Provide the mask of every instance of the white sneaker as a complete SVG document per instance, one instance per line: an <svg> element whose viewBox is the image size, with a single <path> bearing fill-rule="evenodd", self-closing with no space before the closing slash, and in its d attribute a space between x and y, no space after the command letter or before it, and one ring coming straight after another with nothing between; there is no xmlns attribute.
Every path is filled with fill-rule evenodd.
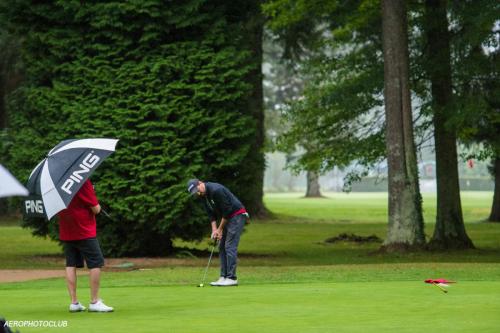
<svg viewBox="0 0 500 333"><path fill-rule="evenodd" d="M221 286L224 281L226 280L225 277L220 277L218 280L210 283L211 286Z"/></svg>
<svg viewBox="0 0 500 333"><path fill-rule="evenodd" d="M110 307L106 305L101 301L103 300L99 300L95 303L91 303L90 302L88 311L91 312L111 312L114 310L113 307Z"/></svg>
<svg viewBox="0 0 500 333"><path fill-rule="evenodd" d="M227 278L220 284L218 285L221 286L236 286L238 285L238 281L234 279Z"/></svg>
<svg viewBox="0 0 500 333"><path fill-rule="evenodd" d="M87 309L79 302L75 304L71 303L69 307L69 311L72 312L79 312L84 311Z"/></svg>

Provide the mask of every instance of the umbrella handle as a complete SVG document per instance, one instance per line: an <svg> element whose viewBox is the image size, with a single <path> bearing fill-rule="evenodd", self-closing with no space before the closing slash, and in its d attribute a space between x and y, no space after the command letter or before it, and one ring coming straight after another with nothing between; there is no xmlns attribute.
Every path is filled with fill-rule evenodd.
<svg viewBox="0 0 500 333"><path fill-rule="evenodd" d="M101 206L101 212L112 221L115 222L113 218L105 211L107 210L104 210Z"/></svg>

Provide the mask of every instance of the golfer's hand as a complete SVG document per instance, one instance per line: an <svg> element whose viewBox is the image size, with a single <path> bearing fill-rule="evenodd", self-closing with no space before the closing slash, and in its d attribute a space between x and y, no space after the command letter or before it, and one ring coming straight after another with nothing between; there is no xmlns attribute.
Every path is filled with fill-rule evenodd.
<svg viewBox="0 0 500 333"><path fill-rule="evenodd" d="M213 230L210 238L213 240L215 240L217 236L217 230Z"/></svg>
<svg viewBox="0 0 500 333"><path fill-rule="evenodd" d="M217 229L214 234L215 238L213 239L221 240L222 236L222 230L218 229Z"/></svg>

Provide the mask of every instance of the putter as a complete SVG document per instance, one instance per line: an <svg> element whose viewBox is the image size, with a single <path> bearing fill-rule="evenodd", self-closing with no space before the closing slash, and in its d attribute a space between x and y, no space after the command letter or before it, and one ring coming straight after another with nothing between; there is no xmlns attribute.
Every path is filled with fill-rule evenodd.
<svg viewBox="0 0 500 333"><path fill-rule="evenodd" d="M206 267L204 273L202 280L202 282L197 286L200 287L204 287L204 285L206 277L207 272L211 262L215 248L218 243L218 240L215 240L213 245L212 247L211 254L210 254L208 262Z"/></svg>
<svg viewBox="0 0 500 333"><path fill-rule="evenodd" d="M432 284L439 288L439 289L445 293L448 293L448 290L447 290L443 287L438 284L433 282Z"/></svg>

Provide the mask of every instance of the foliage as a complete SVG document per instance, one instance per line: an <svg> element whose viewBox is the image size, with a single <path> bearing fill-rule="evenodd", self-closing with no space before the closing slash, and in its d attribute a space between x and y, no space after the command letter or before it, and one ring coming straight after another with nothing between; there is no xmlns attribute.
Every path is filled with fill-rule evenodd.
<svg viewBox="0 0 500 333"><path fill-rule="evenodd" d="M185 187L186 180L195 176L235 184L233 175L251 147L247 140L254 134L254 125L251 118L241 110L251 88L244 80L252 65L251 54L243 45L242 34L243 27L242 16L230 12L231 8L222 2L198 0L162 2L158 1L59 1L48 3L20 0L3 2L1 12L11 31L25 39L22 49L26 75L23 85L9 99L10 118L8 165L26 178L30 171L52 146L66 138L105 137L120 139L116 152L102 165L93 178L98 196L116 221L102 218L98 221L100 238L107 255L164 255L171 247L171 238L199 239L205 232L203 225L207 225L199 207L188 197ZM36 229L44 227L28 224Z"/></svg>
<svg viewBox="0 0 500 333"><path fill-rule="evenodd" d="M498 12L500 8L498 2L490 0L480 0L476 1L454 1L448 2L448 9L453 90L453 99L449 106L449 119L447 127L456 131L461 142L475 150L475 154L469 154L466 158L484 159L495 156L499 148L498 125L500 121L500 115L498 111L498 102L499 91L498 80L500 72L498 66L498 53L500 49L498 37ZM414 73L413 87L418 94L422 101L422 113L428 114L432 112L431 108L430 87L426 84L428 79L425 75L426 58L424 54L429 42L419 32L423 27L423 7L417 4L411 8L413 20L411 23L415 31L412 48L413 58L412 69Z"/></svg>
<svg viewBox="0 0 500 333"><path fill-rule="evenodd" d="M456 25L454 31L453 49L455 56L456 105L459 111L454 124L459 130L459 134L463 142L470 144L479 142L483 144L490 157L500 156L500 68L499 64L500 44L498 37L500 30L497 13L500 9L500 5L496 3L480 1L468 6L457 4L454 10L456 18ZM484 158L478 155L477 158Z"/></svg>
<svg viewBox="0 0 500 333"><path fill-rule="evenodd" d="M279 138L280 149L290 152L300 147L305 148L305 152L297 161L295 165L296 170L310 169L329 170L336 166L345 166L354 161L365 167L380 161L385 153L383 128L384 124L382 104L383 69L380 34L380 7L377 1L360 1L345 3L338 1L315 2L289 1L271 1L263 8L271 18L270 26L279 37L300 52L293 53L301 60L301 74L308 77L302 98L290 104L284 115L284 119L290 124L290 129ZM305 23L317 29L306 36L298 36L292 33ZM360 175L355 173L348 176L348 182L356 179Z"/></svg>
<svg viewBox="0 0 500 333"><path fill-rule="evenodd" d="M360 0L347 2L335 1L326 6L325 1L309 2L298 0L273 0L265 5L265 11L271 18L271 27L287 41L289 36L297 43L290 43L300 51L304 37L295 33L297 27L305 23L311 25L309 32L319 29L321 33L309 33L307 72L314 79L306 86L303 99L291 105L288 120L292 122L291 129L281 138L284 149L295 149L297 145L310 144L314 149L307 151L297 164L298 170L321 164L323 171L355 161L368 167L385 157L383 128L385 124L381 114L382 72L380 18L381 14L379 1ZM440 207L437 219L451 226L455 221L462 226L456 162L456 131L460 124L472 124L465 127L470 132L498 133L498 112L487 106L498 89L490 82L498 82L497 74L487 79L489 83L476 85L491 98L476 97L472 85L495 72L492 65L484 66L481 46L486 42L489 46L496 40L492 24L498 24L498 3L490 0L461 2L448 6L447 2L433 1L419 1L411 2L409 11L410 65L413 99L422 106L416 119L419 127L414 133L425 134L432 118L434 122L435 142L437 152L439 189L447 189L438 198ZM448 51L448 16L452 27L458 31L451 43L451 59ZM434 7L444 8L443 15L427 14L426 9ZM442 37L427 29L434 26L442 28ZM454 83L463 86L455 88L453 96L451 74ZM466 241L467 237L464 231L457 234ZM440 222L435 230L444 230ZM359 175L353 175L348 181L357 179ZM448 65L451 60L452 70ZM434 40L426 39L433 36Z"/></svg>
<svg viewBox="0 0 500 333"><path fill-rule="evenodd" d="M309 165L321 164L324 170L354 161L368 167L385 157L383 128L385 124L382 109L383 70L381 40L380 1L360 0L347 2L328 1L274 0L266 3L263 7L270 19L269 26L286 48L291 50L287 54L301 61L301 69L309 76L303 96L299 101L291 102L284 118L294 125L281 137L281 149L292 150L304 142L313 142L317 149L309 151L296 165L297 169L304 170ZM465 142L480 141L487 147L498 146L497 129L499 120L498 105L498 47L498 2L490 0L450 2L449 14L451 22L452 64L455 96L452 107L454 111L447 126L456 128ZM415 130L417 144L429 140L432 114L430 86L425 74L426 59L424 54L427 43L422 33L423 4L420 0L409 3L409 44L411 85L413 100ZM348 181L355 181L359 175L349 174ZM497 51L485 55L484 48Z"/></svg>
<svg viewBox="0 0 500 333"><path fill-rule="evenodd" d="M300 74L297 67L297 63L288 58L283 57L284 49L271 31L266 30L264 35L263 48L264 57L263 61L264 83L263 81L264 95L265 121L266 137L266 151L272 151L276 150L277 138L281 136L287 129L287 124L283 120L282 113L286 110L286 106L289 102L299 98L302 93L302 88L305 79Z"/></svg>

